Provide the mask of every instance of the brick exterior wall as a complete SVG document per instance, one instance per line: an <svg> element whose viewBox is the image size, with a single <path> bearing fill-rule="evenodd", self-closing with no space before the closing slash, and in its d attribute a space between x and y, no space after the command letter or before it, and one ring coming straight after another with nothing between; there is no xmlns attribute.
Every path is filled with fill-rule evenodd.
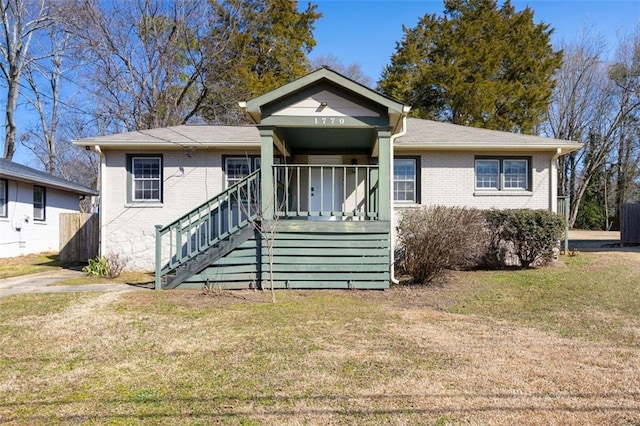
<svg viewBox="0 0 640 426"><path fill-rule="evenodd" d="M155 225L166 225L203 203L224 189L224 180L222 168L222 152L213 150L196 150L189 155L183 150L158 152L152 151L116 151L110 150L105 153L105 163L102 178L101 220L102 254L115 253L126 256L130 259L126 269L149 271L154 270L155 244ZM150 204L127 203L127 179L126 158L127 154L163 154L163 202ZM245 156L245 152L236 152L237 156ZM230 156L234 153L225 152Z"/></svg>
<svg viewBox="0 0 640 426"><path fill-rule="evenodd" d="M222 191L225 185L222 167L223 154L240 156L260 154L257 152L235 152L200 149L188 155L182 150L158 152L130 152L110 150L106 152L102 178L101 215L102 255L112 252L129 257L128 269L150 271L154 269L155 242L155 225L166 225ZM510 152L498 152L495 156L531 156L531 190L523 193L511 192L481 192L475 190L474 153L448 151L420 153L402 152L397 155L420 157L421 175L421 205L467 206L486 209L491 208L516 208L551 209L555 188L550 194L550 169L551 153L540 153L529 155ZM163 154L163 202L147 205L127 203L127 183L126 154ZM416 205L396 205L396 213Z"/></svg>

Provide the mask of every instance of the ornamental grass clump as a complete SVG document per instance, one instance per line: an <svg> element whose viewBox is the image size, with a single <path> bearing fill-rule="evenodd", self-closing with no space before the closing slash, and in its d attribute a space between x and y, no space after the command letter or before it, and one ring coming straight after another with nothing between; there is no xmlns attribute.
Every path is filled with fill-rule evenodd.
<svg viewBox="0 0 640 426"><path fill-rule="evenodd" d="M400 255L398 266L400 272L411 276L413 282L424 284L429 284L443 277L447 269L467 268L475 266L484 258L488 244L488 235L483 214L480 210L462 207L429 206L405 211L401 215L398 226L398 251Z"/></svg>

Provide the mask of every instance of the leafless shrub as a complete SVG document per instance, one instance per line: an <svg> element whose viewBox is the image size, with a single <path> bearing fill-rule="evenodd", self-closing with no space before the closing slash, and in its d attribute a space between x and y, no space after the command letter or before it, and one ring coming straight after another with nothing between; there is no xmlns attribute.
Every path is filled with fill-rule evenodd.
<svg viewBox="0 0 640 426"><path fill-rule="evenodd" d="M109 253L107 256L108 274L108 278L113 279L118 277L122 272L125 268L130 259L126 256L121 255L117 253Z"/></svg>
<svg viewBox="0 0 640 426"><path fill-rule="evenodd" d="M483 214L480 210L458 207L433 206L407 210L401 216L398 227L399 235L399 250L402 256L399 266L400 272L411 275L414 282L428 284L441 277L447 269L466 268L477 265L485 254L488 244L488 235Z"/></svg>

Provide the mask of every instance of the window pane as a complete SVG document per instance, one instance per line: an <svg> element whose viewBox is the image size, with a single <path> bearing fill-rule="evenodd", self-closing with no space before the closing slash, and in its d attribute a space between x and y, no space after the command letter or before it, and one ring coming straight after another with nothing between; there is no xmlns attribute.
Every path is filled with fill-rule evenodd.
<svg viewBox="0 0 640 426"><path fill-rule="evenodd" d="M4 180L0 180L0 216L5 217L7 216L7 182Z"/></svg>
<svg viewBox="0 0 640 426"><path fill-rule="evenodd" d="M45 190L43 187L33 186L33 214L34 220L45 220Z"/></svg>
<svg viewBox="0 0 640 426"><path fill-rule="evenodd" d="M476 188L489 189L499 189L499 160L476 160L475 164L476 180Z"/></svg>
<svg viewBox="0 0 640 426"><path fill-rule="evenodd" d="M136 201L161 201L161 159L158 157L138 157L132 159L133 189L133 199Z"/></svg>
<svg viewBox="0 0 640 426"><path fill-rule="evenodd" d="M227 179L227 187L231 186L250 174L250 162L248 158L227 158L226 161L226 167L225 167Z"/></svg>
<svg viewBox="0 0 640 426"><path fill-rule="evenodd" d="M417 202L416 193L416 159L395 159L394 161L393 180L394 201L406 201Z"/></svg>
<svg viewBox="0 0 640 426"><path fill-rule="evenodd" d="M527 189L528 167L528 160L503 160L504 180L504 189Z"/></svg>

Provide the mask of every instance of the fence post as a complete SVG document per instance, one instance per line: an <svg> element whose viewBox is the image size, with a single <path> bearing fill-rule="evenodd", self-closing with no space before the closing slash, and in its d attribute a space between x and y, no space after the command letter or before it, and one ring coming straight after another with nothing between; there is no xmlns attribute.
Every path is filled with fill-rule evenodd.
<svg viewBox="0 0 640 426"><path fill-rule="evenodd" d="M156 245L155 250L155 290L161 290L161 238L160 231L163 225L155 225L155 241Z"/></svg>

